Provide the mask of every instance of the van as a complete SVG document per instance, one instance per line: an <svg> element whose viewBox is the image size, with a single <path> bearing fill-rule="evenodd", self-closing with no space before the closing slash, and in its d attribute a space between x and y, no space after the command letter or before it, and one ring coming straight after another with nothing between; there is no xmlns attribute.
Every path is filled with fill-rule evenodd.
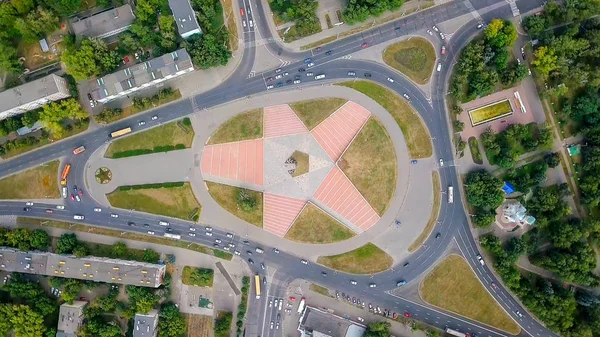
<svg viewBox="0 0 600 337"><path fill-rule="evenodd" d="M325 78L325 74L320 74L315 76L315 80L325 79L323 78Z"/></svg>
<svg viewBox="0 0 600 337"><path fill-rule="evenodd" d="M62 189L62 196L65 200L68 196L68 190L66 186L63 186Z"/></svg>
<svg viewBox="0 0 600 337"><path fill-rule="evenodd" d="M264 253L264 250L262 249L257 247L255 250L257 253L262 253L260 254Z"/></svg>
<svg viewBox="0 0 600 337"><path fill-rule="evenodd" d="M72 217L76 220L84 220L85 217L82 215L75 215Z"/></svg>
<svg viewBox="0 0 600 337"><path fill-rule="evenodd" d="M437 72L440 72L442 67L442 65L440 61L437 66Z"/></svg>
<svg viewBox="0 0 600 337"><path fill-rule="evenodd" d="M169 226L169 222L161 221L159 221L159 225L164 226Z"/></svg>

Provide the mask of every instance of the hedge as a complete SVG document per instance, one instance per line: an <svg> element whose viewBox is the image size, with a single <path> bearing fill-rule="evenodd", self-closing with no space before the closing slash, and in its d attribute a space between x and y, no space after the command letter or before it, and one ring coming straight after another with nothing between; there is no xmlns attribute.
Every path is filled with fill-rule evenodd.
<svg viewBox="0 0 600 337"><path fill-rule="evenodd" d="M179 150L186 149L186 146L183 144L176 144L175 146L171 145L157 146L152 149L138 149L115 152L112 156L112 158L121 158L135 156L144 155L154 153L158 153L167 152L175 150Z"/></svg>
<svg viewBox="0 0 600 337"><path fill-rule="evenodd" d="M119 186L119 190L122 191L136 190L147 189L171 188L176 187L180 187L184 186L185 182L167 182L165 183L155 183L151 184L133 185L129 185Z"/></svg>
<svg viewBox="0 0 600 337"><path fill-rule="evenodd" d="M243 319L245 315L247 309L248 295L248 286L250 282L250 278L247 276L242 277L242 283L243 285L241 289L242 293L240 305L239 303L238 307L237 320L236 324L237 328L237 336L240 337L243 335L242 325L243 327Z"/></svg>

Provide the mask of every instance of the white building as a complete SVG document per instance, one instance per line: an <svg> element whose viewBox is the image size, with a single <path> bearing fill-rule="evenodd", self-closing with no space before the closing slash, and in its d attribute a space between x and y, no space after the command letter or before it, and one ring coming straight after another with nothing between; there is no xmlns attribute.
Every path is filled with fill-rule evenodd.
<svg viewBox="0 0 600 337"><path fill-rule="evenodd" d="M201 28L196 18L195 13L190 4L189 0L169 0L169 7L171 8L180 36L185 39L195 34L201 34L202 32Z"/></svg>
<svg viewBox="0 0 600 337"><path fill-rule="evenodd" d="M189 55L185 49L181 49L130 67L94 80L90 81L90 93L94 100L103 103L126 96L142 89L147 88L168 80L190 72L194 70L193 64Z"/></svg>
<svg viewBox="0 0 600 337"><path fill-rule="evenodd" d="M56 337L76 337L78 328L81 326L83 318L83 309L88 303L84 301L74 301L73 304L64 303L60 306L59 313L59 317L57 329Z"/></svg>
<svg viewBox="0 0 600 337"><path fill-rule="evenodd" d="M154 337L157 335L158 329L157 331L158 319L159 319L157 310L153 310L146 314L135 314L134 320L133 337Z"/></svg>
<svg viewBox="0 0 600 337"><path fill-rule="evenodd" d="M70 97L71 96L67 80L54 74L42 78L13 88L8 89L0 93L0 120L32 110L36 109L50 102Z"/></svg>

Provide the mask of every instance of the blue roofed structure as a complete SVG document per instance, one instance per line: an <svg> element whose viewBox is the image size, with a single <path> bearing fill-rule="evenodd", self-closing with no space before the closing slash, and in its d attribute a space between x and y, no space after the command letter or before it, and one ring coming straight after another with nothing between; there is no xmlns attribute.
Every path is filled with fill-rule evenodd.
<svg viewBox="0 0 600 337"><path fill-rule="evenodd" d="M515 190L514 186L509 183L505 181L503 186L502 189L507 195L512 193L516 191Z"/></svg>

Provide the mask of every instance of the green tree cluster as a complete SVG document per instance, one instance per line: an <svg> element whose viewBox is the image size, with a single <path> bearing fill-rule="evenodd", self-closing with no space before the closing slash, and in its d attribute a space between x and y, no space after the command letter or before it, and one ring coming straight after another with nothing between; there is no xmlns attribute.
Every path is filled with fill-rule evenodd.
<svg viewBox="0 0 600 337"><path fill-rule="evenodd" d="M49 298L44 289L39 283L28 281L21 274L13 273L11 281L6 283L1 289L9 293L12 300L16 303L26 305L41 316L47 316L52 314L57 311L58 305L57 301Z"/></svg>
<svg viewBox="0 0 600 337"><path fill-rule="evenodd" d="M513 184L516 189L524 194L528 193L529 189L546 181L546 173L549 166L545 160L539 160L522 166L516 169L509 169L504 177L505 180Z"/></svg>
<svg viewBox="0 0 600 337"><path fill-rule="evenodd" d="M491 128L487 128L481 135L481 141L484 147L487 157L491 164L495 164L503 168L510 168L514 166L518 157L525 153L542 149L549 149L552 144L553 138L551 130L547 125L537 126L532 123L527 125L517 124L513 124L500 133L496 134Z"/></svg>
<svg viewBox="0 0 600 337"><path fill-rule="evenodd" d="M231 312L219 312L215 320L214 331L214 337L225 337L229 336L229 332L231 327L233 316Z"/></svg>
<svg viewBox="0 0 600 337"><path fill-rule="evenodd" d="M201 69L205 69L217 66L225 66L233 54L224 40L217 35L209 33L203 34L196 34L189 38L184 44L185 47L192 58L194 65Z"/></svg>
<svg viewBox="0 0 600 337"><path fill-rule="evenodd" d="M186 333L187 329L187 323L185 319L177 307L174 303L169 302L169 303L164 304L159 312L158 335L160 337L182 337Z"/></svg>
<svg viewBox="0 0 600 337"><path fill-rule="evenodd" d="M85 38L78 45L70 45L62 54L61 58L66 67L66 72L72 76L77 80L84 80L92 77L97 76L114 71L119 65L121 58L117 51L109 50L104 40L96 38Z"/></svg>
<svg viewBox="0 0 600 337"><path fill-rule="evenodd" d="M321 31L321 27L320 22L316 14L316 10L318 6L318 2L310 0L270 0L269 3L272 11L276 13L283 20L287 22L292 21L294 22L294 26L289 30L285 36L288 41L293 40L317 33Z"/></svg>
<svg viewBox="0 0 600 337"><path fill-rule="evenodd" d="M50 243L50 237L46 231L39 229L32 230L27 228L10 228L0 227L0 246L4 246L13 247L24 251L35 250L47 251Z"/></svg>
<svg viewBox="0 0 600 337"><path fill-rule="evenodd" d="M399 9L403 4L405 0L388 0L380 1L358 0L350 0L343 12L342 17L345 23L352 24L365 21L371 16L378 17L386 11L391 11Z"/></svg>
<svg viewBox="0 0 600 337"><path fill-rule="evenodd" d="M109 315L114 314L118 307L121 303L116 300L118 293L118 289L111 288L108 294L105 296L96 297L84 310L85 324L80 327L77 335L84 337L118 337L122 336L122 331L117 321L108 319Z"/></svg>
<svg viewBox="0 0 600 337"><path fill-rule="evenodd" d="M251 194L251 192L243 188L239 188L238 190L237 201L237 205L243 210L247 212L251 212L255 210L257 207L257 201L255 197Z"/></svg>
<svg viewBox="0 0 600 337"><path fill-rule="evenodd" d="M138 286L127 285L125 289L129 297L129 301L132 308L137 313L141 313L146 314L154 308L158 303L159 297L154 293L154 289L152 289L145 287L136 287Z"/></svg>
<svg viewBox="0 0 600 337"><path fill-rule="evenodd" d="M28 305L2 303L0 306L0 327L0 335L7 336L12 330L16 337L41 337L45 336L46 329L43 316L33 310Z"/></svg>
<svg viewBox="0 0 600 337"><path fill-rule="evenodd" d="M391 324L389 322L385 321L381 321L379 322L375 322L368 325L367 328L366 332L364 333L364 337L390 337L391 335L389 329L391 328Z"/></svg>
<svg viewBox="0 0 600 337"><path fill-rule="evenodd" d="M475 208L475 213L473 216L473 223L479 227L487 227L493 223L495 216L495 209L501 205L504 199L504 195L502 190L503 182L485 170L476 170L468 173L466 180L466 191L467 201Z"/></svg>
<svg viewBox="0 0 600 337"><path fill-rule="evenodd" d="M191 273L190 278L190 284L200 286L212 286L214 271L211 269L201 268L197 268Z"/></svg>

